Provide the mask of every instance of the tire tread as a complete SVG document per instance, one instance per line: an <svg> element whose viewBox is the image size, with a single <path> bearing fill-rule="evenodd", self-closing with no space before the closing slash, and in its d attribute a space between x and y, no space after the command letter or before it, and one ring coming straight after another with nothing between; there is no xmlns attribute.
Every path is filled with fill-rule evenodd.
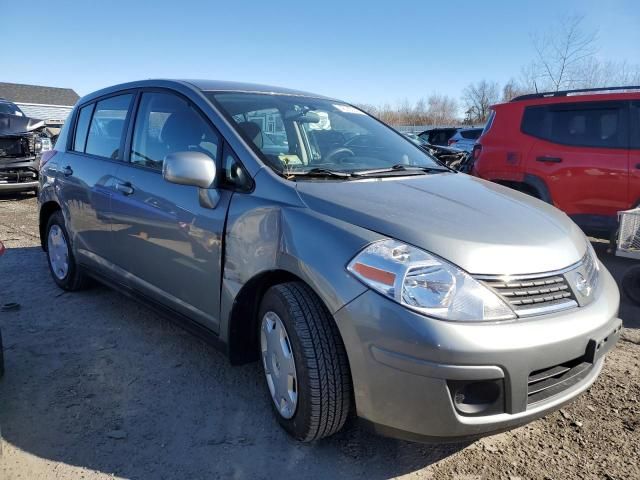
<svg viewBox="0 0 640 480"><path fill-rule="evenodd" d="M274 287L286 302L289 307L302 348L302 352L309 374L311 413L309 427L305 436L301 440L310 441L329 436L340 430L348 418L351 402L351 381L348 361L344 345L336 324L327 308L310 288L301 282L288 282Z"/></svg>

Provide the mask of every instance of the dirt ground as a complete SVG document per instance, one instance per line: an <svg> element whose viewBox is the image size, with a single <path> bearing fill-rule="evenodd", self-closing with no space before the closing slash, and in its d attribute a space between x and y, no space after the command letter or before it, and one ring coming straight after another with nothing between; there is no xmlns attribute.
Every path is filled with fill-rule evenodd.
<svg viewBox="0 0 640 480"><path fill-rule="evenodd" d="M620 311L626 327L621 341L611 354L597 383L571 405L521 428L464 445L422 445L373 436L353 424L334 437L311 444L301 444L289 439L273 420L258 364L232 368L223 356L207 344L144 307L102 286L73 295L61 292L51 281L38 237L35 198L26 195L0 199L0 238L8 249L0 261L0 304L20 302L19 311L0 312L0 325L4 339L6 374L0 382L0 424L2 429L0 479L16 479L189 478L366 478L489 479L640 478L640 310L624 300ZM630 262L607 254L603 244L597 251L618 280Z"/></svg>

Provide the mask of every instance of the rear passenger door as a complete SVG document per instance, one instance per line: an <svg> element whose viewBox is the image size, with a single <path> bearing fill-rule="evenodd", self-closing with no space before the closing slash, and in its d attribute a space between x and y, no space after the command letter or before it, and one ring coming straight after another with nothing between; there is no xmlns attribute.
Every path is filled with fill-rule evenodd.
<svg viewBox="0 0 640 480"><path fill-rule="evenodd" d="M218 172L223 173L220 162L222 143L218 133L196 107L186 98L167 90L149 90L141 92L133 119L131 139L127 147L127 160L116 172L116 190L112 203L114 240L119 265L127 272L124 279L132 287L158 302L199 322L215 332L219 329L219 305L222 267L222 242L227 211L232 191L223 189L213 189L200 191L197 187L170 183L164 180L162 173L163 161L167 154L184 151L198 151L210 156L218 165ZM214 208L203 206L200 195L207 192L217 197L217 203Z"/></svg>
<svg viewBox="0 0 640 480"><path fill-rule="evenodd" d="M540 178L546 183L554 204L574 218L585 229L609 229L615 226L616 212L628 206L628 115L627 102L606 102L586 102L527 107L523 117L522 132L537 137L527 157L527 172Z"/></svg>
<svg viewBox="0 0 640 480"><path fill-rule="evenodd" d="M81 263L88 263L101 270L109 269L109 265L114 259L113 242L111 236L110 203L114 190L114 175L122 156L126 127L133 98L133 93L118 94L89 103L80 108L75 119L74 128L64 157L58 161L57 184L59 197L74 249Z"/></svg>

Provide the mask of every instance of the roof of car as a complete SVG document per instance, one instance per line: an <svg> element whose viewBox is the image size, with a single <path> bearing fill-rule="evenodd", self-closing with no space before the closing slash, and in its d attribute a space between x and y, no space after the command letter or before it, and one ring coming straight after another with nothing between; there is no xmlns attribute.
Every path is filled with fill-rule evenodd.
<svg viewBox="0 0 640 480"><path fill-rule="evenodd" d="M214 80L182 79L147 79L110 86L85 96L80 103L94 99L101 96L128 89L151 87L169 87L181 85L203 91L221 91L271 94L292 95L314 98L331 99L324 96L298 90L250 83Z"/></svg>
<svg viewBox="0 0 640 480"><path fill-rule="evenodd" d="M241 82L214 80L188 79L181 81L189 83L199 89L205 91L227 91L244 92L263 93L280 94L295 95L319 98L329 98L324 96L304 91L299 90L267 85Z"/></svg>
<svg viewBox="0 0 640 480"><path fill-rule="evenodd" d="M524 106L571 103L594 102L602 101L629 100L635 100L640 99L640 91L631 91L619 92L603 89L602 88L601 93L585 92L570 92L564 95L546 96L542 96L545 94L538 94L524 95L508 102L497 104L490 107L492 108L497 107L501 107L509 105L514 106Z"/></svg>

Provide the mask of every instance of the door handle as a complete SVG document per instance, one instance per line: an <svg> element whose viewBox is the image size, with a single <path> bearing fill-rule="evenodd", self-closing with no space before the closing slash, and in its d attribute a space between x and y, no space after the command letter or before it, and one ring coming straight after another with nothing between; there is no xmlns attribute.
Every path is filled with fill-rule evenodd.
<svg viewBox="0 0 640 480"><path fill-rule="evenodd" d="M63 170L62 172L65 177L68 177L73 175L73 171L71 167L68 164Z"/></svg>
<svg viewBox="0 0 640 480"><path fill-rule="evenodd" d="M562 158L558 157L544 156L539 156L535 159L540 162L553 163L560 163L562 162Z"/></svg>
<svg viewBox="0 0 640 480"><path fill-rule="evenodd" d="M134 188L128 183L117 183L115 186L116 190L125 195L130 195L134 193Z"/></svg>

